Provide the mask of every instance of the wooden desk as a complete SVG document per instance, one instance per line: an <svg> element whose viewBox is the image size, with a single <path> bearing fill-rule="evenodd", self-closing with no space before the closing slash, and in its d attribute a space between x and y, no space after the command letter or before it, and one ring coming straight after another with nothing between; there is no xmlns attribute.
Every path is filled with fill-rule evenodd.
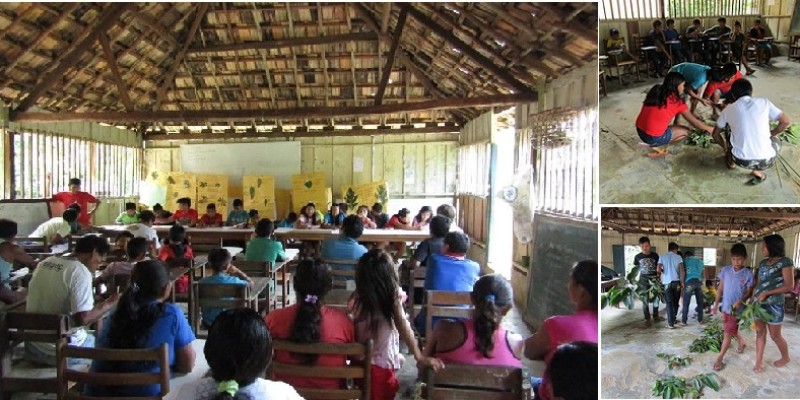
<svg viewBox="0 0 800 400"><path fill-rule="evenodd" d="M217 227L199 228L186 227L186 236L191 237L212 240L216 239L227 240L249 241L255 229L249 228ZM104 225L94 227L106 236L113 236L126 229L126 226L118 225ZM167 238L172 225L153 225L160 239Z"/></svg>
<svg viewBox="0 0 800 400"><path fill-rule="evenodd" d="M191 373L183 374L173 373L172 377L170 380L170 389L166 396L162 399L167 400L179 400L178 394L184 385L198 381L206 375L210 370L204 354L205 339L196 339L191 344L196 353L195 365Z"/></svg>
<svg viewBox="0 0 800 400"><path fill-rule="evenodd" d="M262 292L267 288L270 283L272 279L268 277L251 277L253 284L250 288L250 296L247 300L251 303L251 307L258 313L258 298L261 292Z"/></svg>
<svg viewBox="0 0 800 400"><path fill-rule="evenodd" d="M394 230L372 229L364 229L362 236L357 240L360 242L420 242L430 237L429 230ZM322 241L329 238L334 238L339 236L339 230L321 229L307 229L279 228L275 230L275 237L283 241L290 239L305 241Z"/></svg>

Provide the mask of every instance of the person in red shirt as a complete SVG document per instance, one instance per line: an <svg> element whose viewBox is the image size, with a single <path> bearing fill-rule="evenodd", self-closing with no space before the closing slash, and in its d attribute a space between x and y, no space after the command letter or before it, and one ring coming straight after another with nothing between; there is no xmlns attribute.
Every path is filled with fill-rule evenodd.
<svg viewBox="0 0 800 400"><path fill-rule="evenodd" d="M732 84L737 80L743 78L743 76L734 63L727 63L717 70L713 69L709 75L709 81L706 87L703 97L711 100L712 114L712 119L716 119L719 114L717 113L725 107L719 102L731 89Z"/></svg>
<svg viewBox="0 0 800 400"><path fill-rule="evenodd" d="M200 220L198 226L201 227L221 227L223 224L223 220L222 215L216 212L216 208L214 202L207 205L206 213Z"/></svg>
<svg viewBox="0 0 800 400"><path fill-rule="evenodd" d="M77 221L80 226L91 226L91 216L95 213L100 204L99 200L89 193L80 191L81 185L81 180L78 178L73 178L69 180L69 192L61 192L54 195L52 200L62 202L66 208L73 204L78 204L80 207L80 212ZM90 212L87 206L90 203L95 205Z"/></svg>
<svg viewBox="0 0 800 400"><path fill-rule="evenodd" d="M179 209L169 218L168 222L175 222L182 225L195 226L198 220L198 215L197 211L191 208L191 199L185 197L177 200L177 202Z"/></svg>
<svg viewBox="0 0 800 400"><path fill-rule="evenodd" d="M676 116L681 115L694 126L709 133L713 132L713 128L705 124L694 116L680 96L684 92L685 82L683 75L677 72L669 72L665 78L663 84L653 86L647 94L641 110L636 120L636 129L641 140L653 149L648 157L665 157L668 153L666 148L668 144L682 141L689 135L690 127L669 124Z"/></svg>
<svg viewBox="0 0 800 400"><path fill-rule="evenodd" d="M384 227L384 229L416 230L418 229L413 226L412 222L408 217L410 210L406 208L403 208L396 214L391 217Z"/></svg>

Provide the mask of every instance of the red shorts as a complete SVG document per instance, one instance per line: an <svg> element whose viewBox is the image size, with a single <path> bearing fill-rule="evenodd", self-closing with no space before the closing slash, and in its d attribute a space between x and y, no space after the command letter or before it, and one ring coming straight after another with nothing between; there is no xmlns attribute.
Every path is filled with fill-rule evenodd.
<svg viewBox="0 0 800 400"><path fill-rule="evenodd" d="M738 334L739 326L739 321L734 315L723 313L724 321L724 333L734 336Z"/></svg>
<svg viewBox="0 0 800 400"><path fill-rule="evenodd" d="M372 364L371 371L371 400L394 400L397 393L400 387L394 370L382 368Z"/></svg>

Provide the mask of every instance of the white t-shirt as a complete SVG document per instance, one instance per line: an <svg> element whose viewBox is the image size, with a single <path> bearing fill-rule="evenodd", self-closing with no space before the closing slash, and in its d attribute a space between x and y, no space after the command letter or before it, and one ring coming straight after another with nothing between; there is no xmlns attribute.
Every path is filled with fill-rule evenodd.
<svg viewBox="0 0 800 400"><path fill-rule="evenodd" d="M270 381L262 378L257 378L255 382L247 386L239 388L237 395L242 396L249 400L304 400L293 387L283 382ZM177 398L182 399L211 400L215 398L218 393L217 389L218 383L212 378L208 377L197 381L184 385L179 392Z"/></svg>
<svg viewBox="0 0 800 400"><path fill-rule="evenodd" d="M40 262L34 271L28 289L26 311L28 312L69 315L71 320L74 314L89 311L94 308L94 302L92 282L92 274L89 269L79 261L71 258L65 258L58 256L51 256ZM78 329L69 338L70 344L82 345L88 334L82 329ZM36 347L44 353L55 356L55 344L31 342L30 345Z"/></svg>
<svg viewBox="0 0 800 400"><path fill-rule="evenodd" d="M67 222L61 217L54 217L38 226L29 236L37 238L46 238L49 244L53 241L57 234L64 238L71 233L71 228L68 222Z"/></svg>
<svg viewBox="0 0 800 400"><path fill-rule="evenodd" d="M141 223L138 223L130 225L125 228L135 236L133 237L139 237L147 239L148 243L149 242L155 241L156 250L160 248L161 244L158 238L157 231L152 227Z"/></svg>
<svg viewBox="0 0 800 400"><path fill-rule="evenodd" d="M725 108L721 113L716 124L717 128L724 129L726 125L730 125L731 133L732 154L737 158L743 160L764 160L773 158L777 155L771 143L770 120L777 120L783 112L767 99L744 96Z"/></svg>

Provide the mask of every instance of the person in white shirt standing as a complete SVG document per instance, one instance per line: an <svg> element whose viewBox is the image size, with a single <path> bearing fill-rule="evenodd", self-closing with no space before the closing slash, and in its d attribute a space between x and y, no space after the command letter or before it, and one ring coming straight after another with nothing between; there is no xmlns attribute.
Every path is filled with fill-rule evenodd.
<svg viewBox="0 0 800 400"><path fill-rule="evenodd" d="M776 137L790 125L789 117L767 99L752 97L752 84L746 79L739 79L733 83L731 89L726 98L729 104L721 113L712 134L715 140L726 152L726 161L728 168L732 169L738 166L751 170L751 178L747 184L756 185L764 181L767 177L764 170L772 167L780 150L780 139ZM775 120L779 123L774 129L770 130L770 122ZM722 134L728 126L727 140L723 139Z"/></svg>
<svg viewBox="0 0 800 400"><path fill-rule="evenodd" d="M50 256L38 264L29 283L26 311L31 313L66 314L70 317L71 326L85 327L99 320L116 305L120 295L116 292L103 302L95 304L92 285L94 273L110 248L105 238L94 235L89 235L77 240L73 257ZM25 357L35 363L56 366L56 352L55 343L33 342L25 342ZM72 331L68 338L70 344L75 346L94 347L94 337L87 333L85 329L80 328Z"/></svg>
<svg viewBox="0 0 800 400"><path fill-rule="evenodd" d="M661 277L661 281L664 286L667 309L667 322L670 329L675 328L680 297L683 290L683 286L681 278L681 272L683 269L683 258L678 254L679 248L678 243L670 242L668 246L668 252L660 257L657 266L658 273Z"/></svg>
<svg viewBox="0 0 800 400"><path fill-rule="evenodd" d="M150 248L149 254L154 257L155 257L161 246L156 230L152 227L156 219L155 215L152 211L147 210L140 212L139 219L139 223L129 225L126 229L133 234L135 238L138 237L143 238L147 240Z"/></svg>

